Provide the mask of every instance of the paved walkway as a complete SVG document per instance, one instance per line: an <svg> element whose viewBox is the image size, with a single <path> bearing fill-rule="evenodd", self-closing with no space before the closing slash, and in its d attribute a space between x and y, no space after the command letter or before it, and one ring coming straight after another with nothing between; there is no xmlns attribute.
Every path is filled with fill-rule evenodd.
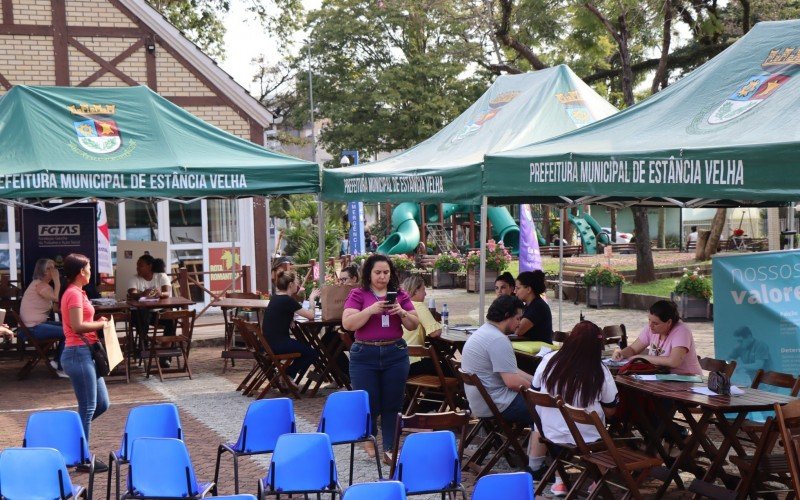
<svg viewBox="0 0 800 500"><path fill-rule="evenodd" d="M147 380L138 372L134 374L131 384L112 382L108 384L112 405L108 412L95 421L92 428L91 450L106 462L109 451L119 447L127 413L134 406L148 402L171 401L179 406L185 436L199 480L212 480L217 447L220 442L235 440L247 406L252 400L242 396L234 390L250 365L243 363L223 374L219 356L222 333L222 324L213 325L222 317L210 315L198 327L196 334L199 344L215 344L215 347L196 347L190 355L195 379L177 379L160 382L155 377ZM56 408L76 409L74 396L69 380L49 378L43 367L37 368L28 380L17 382L14 375L21 365L19 360L1 360L0 365L0 449L21 444L26 419L32 411ZM562 328L567 330L577 321L581 310L586 317L602 326L623 323L628 327L629 335L633 338L646 322L646 312L615 309L592 310L569 303L562 303ZM439 307L447 301L453 323L475 323L477 319L477 295L459 291L432 290L431 294ZM295 408L298 431L315 431L325 397L332 389L324 388L318 397L296 401ZM256 493L257 479L265 475L268 461L263 456L240 460L241 492ZM357 447L355 463L355 482L363 482L377 479L376 463ZM713 329L710 323L692 323L700 355L713 355ZM336 453L340 482L346 488L349 457L349 446L339 446ZM232 461L223 460L219 494L233 493ZM95 498L104 499L107 474L98 474ZM558 302L551 298L554 322L558 323ZM686 495L672 487L667 498L682 498ZM84 474L72 475L75 482L85 485L88 476ZM463 478L471 491L474 479L469 473ZM647 489L654 492L658 482L650 482ZM383 473L388 475L388 467L383 467Z"/></svg>

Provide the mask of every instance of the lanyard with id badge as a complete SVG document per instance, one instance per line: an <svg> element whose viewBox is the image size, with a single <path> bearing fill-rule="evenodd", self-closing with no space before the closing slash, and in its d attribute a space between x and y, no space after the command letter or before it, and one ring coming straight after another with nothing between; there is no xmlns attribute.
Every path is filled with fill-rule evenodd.
<svg viewBox="0 0 800 500"><path fill-rule="evenodd" d="M395 304L397 297L397 291L388 291L385 297L386 305L388 306L392 306ZM385 312L381 316L381 325L384 329L390 327L390 315ZM377 300L380 300L379 296L373 294Z"/></svg>

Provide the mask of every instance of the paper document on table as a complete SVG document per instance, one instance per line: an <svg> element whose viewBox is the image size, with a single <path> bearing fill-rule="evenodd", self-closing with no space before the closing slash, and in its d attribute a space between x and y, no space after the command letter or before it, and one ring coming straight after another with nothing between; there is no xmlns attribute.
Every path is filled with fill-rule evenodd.
<svg viewBox="0 0 800 500"><path fill-rule="evenodd" d="M633 378L637 380L644 381L657 381L658 379L656 375L654 374L640 374L638 375L633 375Z"/></svg>
<svg viewBox="0 0 800 500"><path fill-rule="evenodd" d="M711 396L715 396L719 394L711 390L706 387L694 387L690 390L695 393L700 394ZM739 388L738 386L732 385L731 388L731 394L732 396L745 394L745 391Z"/></svg>
<svg viewBox="0 0 800 500"><path fill-rule="evenodd" d="M146 297L142 296L144 297L140 297L139 300L141 302L157 302L161 299L157 298Z"/></svg>

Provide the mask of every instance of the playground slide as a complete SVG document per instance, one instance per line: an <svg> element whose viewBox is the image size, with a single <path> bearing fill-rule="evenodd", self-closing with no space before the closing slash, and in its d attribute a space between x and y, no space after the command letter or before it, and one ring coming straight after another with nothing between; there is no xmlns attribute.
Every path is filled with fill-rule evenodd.
<svg viewBox="0 0 800 500"><path fill-rule="evenodd" d="M587 214L583 214L583 218L589 225L595 234L598 243L606 245L610 243L610 236L606 233L602 232L601 226L591 215Z"/></svg>
<svg viewBox="0 0 800 500"><path fill-rule="evenodd" d="M569 219L575 228L579 235L583 244L583 253L587 255L595 255L597 252L597 239L591 225L579 215L577 216L570 214L568 214Z"/></svg>
<svg viewBox="0 0 800 500"><path fill-rule="evenodd" d="M402 254L414 252L419 244L420 240L420 230L417 221L419 217L419 206L417 203L405 202L397 205L394 209L392 215L392 225L394 232L383 242L379 246L377 251L387 255Z"/></svg>
<svg viewBox="0 0 800 500"><path fill-rule="evenodd" d="M492 235L496 242L502 241L512 254L518 255L519 249L520 229L509 212L505 207L489 207L487 216L492 225Z"/></svg>

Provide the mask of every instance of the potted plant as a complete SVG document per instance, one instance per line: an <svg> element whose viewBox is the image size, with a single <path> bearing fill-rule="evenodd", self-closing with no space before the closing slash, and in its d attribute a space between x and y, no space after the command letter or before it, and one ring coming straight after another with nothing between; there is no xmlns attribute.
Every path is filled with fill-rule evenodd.
<svg viewBox="0 0 800 500"><path fill-rule="evenodd" d="M680 315L684 320L689 319L711 319L712 315L710 301L712 294L712 282L710 278L700 274L699 267L690 273L688 269L684 268L684 273L680 279L675 281L676 285L671 295L672 300L677 304Z"/></svg>
<svg viewBox="0 0 800 500"><path fill-rule="evenodd" d="M583 276L583 282L587 288L587 305L596 307L609 306L619 306L621 299L621 287L624 282L624 277L617 271L613 267L605 265L596 265L587 271Z"/></svg>
<svg viewBox="0 0 800 500"><path fill-rule="evenodd" d="M411 270L415 267L415 263L412 259L405 255L393 255L391 257L395 270L397 273L399 282L401 282L407 278L410 274Z"/></svg>
<svg viewBox="0 0 800 500"><path fill-rule="evenodd" d="M455 279L454 275L462 266L461 260L459 254L455 252L441 253L434 262L433 283L433 288L452 288L455 284Z"/></svg>
<svg viewBox="0 0 800 500"><path fill-rule="evenodd" d="M508 265L511 260L511 255L505 247L502 241L497 243L493 240L488 240L486 252L486 268L485 281L486 291L494 291L494 283L498 276ZM466 263L467 272L466 287L469 292L475 292L479 291L480 273L480 251L472 251L467 254Z"/></svg>

